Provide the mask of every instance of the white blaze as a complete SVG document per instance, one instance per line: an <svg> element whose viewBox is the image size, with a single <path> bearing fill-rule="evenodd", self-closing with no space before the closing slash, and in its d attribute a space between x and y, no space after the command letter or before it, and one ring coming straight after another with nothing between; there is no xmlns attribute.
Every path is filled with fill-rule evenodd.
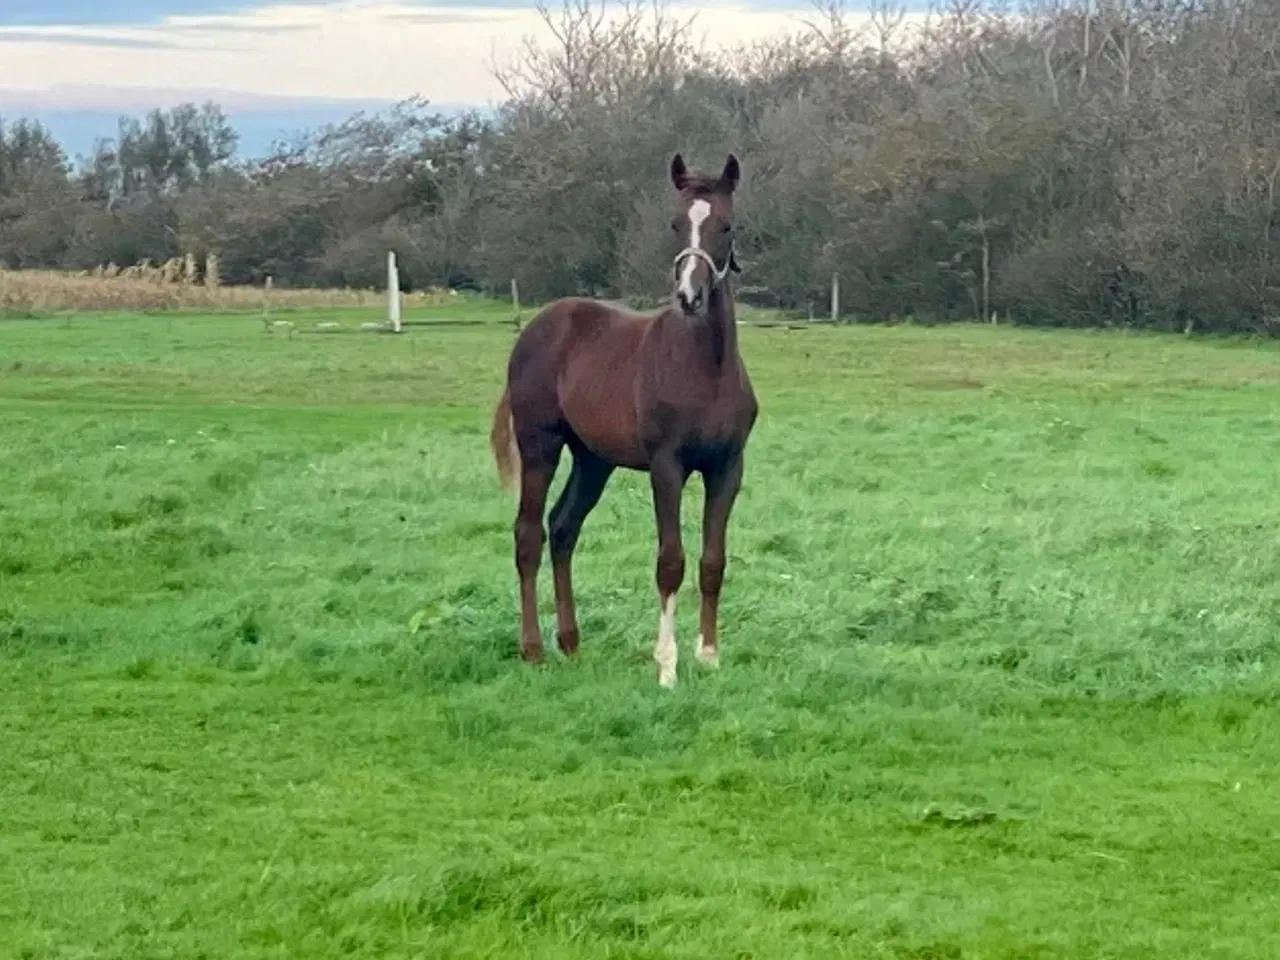
<svg viewBox="0 0 1280 960"><path fill-rule="evenodd" d="M688 249L701 249L701 226L711 214L711 204L705 200L696 200L689 206L690 234ZM693 282L693 276L698 261L696 257L690 256L685 259L679 282L679 293L690 301L696 294Z"/></svg>
<svg viewBox="0 0 1280 960"><path fill-rule="evenodd" d="M664 602L660 616L658 637L653 655L659 669L659 684L664 687L670 687L676 684L677 647L676 642L676 594L671 594Z"/></svg>

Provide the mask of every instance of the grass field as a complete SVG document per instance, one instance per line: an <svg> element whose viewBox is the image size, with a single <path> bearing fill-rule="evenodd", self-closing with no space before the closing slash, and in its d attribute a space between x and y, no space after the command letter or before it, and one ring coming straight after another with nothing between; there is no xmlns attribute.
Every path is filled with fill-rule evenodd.
<svg viewBox="0 0 1280 960"><path fill-rule="evenodd" d="M1280 351L1269 345L962 327L743 331L763 410L731 534L719 672L695 664L696 585L681 593L681 685L666 692L655 685L652 509L644 476L617 475L587 526L576 568L584 647L580 659L531 669L518 661L510 502L495 481L486 435L512 333L508 326L416 328L404 335L266 336L254 317L80 317L0 322L0 957L47 958L555 957L560 958L1266 958L1280 954ZM685 512L686 546L696 559L701 488L692 483Z"/></svg>

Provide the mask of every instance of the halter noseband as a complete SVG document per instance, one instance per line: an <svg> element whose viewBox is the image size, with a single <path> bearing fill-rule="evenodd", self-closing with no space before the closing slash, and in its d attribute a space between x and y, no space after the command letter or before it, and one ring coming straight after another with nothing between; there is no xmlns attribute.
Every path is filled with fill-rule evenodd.
<svg viewBox="0 0 1280 960"><path fill-rule="evenodd" d="M734 248L731 242L728 256L723 268L719 267L709 253L699 247L688 247L679 252L673 260L673 270L678 272L683 261L691 256L701 259L709 268L712 278L711 286L714 288L720 286L731 270L737 271L739 267L736 261Z"/></svg>

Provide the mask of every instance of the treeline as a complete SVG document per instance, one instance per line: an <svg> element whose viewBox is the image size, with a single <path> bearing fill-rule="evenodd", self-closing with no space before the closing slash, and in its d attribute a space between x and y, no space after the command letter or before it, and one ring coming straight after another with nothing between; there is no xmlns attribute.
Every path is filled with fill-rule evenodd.
<svg viewBox="0 0 1280 960"><path fill-rule="evenodd" d="M1077 0L1060 0L1015 14L961 0L921 21L883 7L859 30L838 5L822 8L801 33L745 48L709 53L694 46L690 24L638 5L606 9L572 0L544 13L555 44L528 50L499 74L509 96L494 117L436 115L420 101L304 135L255 163L237 159L235 135L215 105L154 112L75 165L35 123L13 122L0 134L0 265L80 268L217 253L224 282L370 286L381 281L384 250L397 249L404 283L504 290L514 275L525 299L579 293L643 300L662 296L670 277L668 157L678 149L697 166L715 167L731 149L744 161L737 232L747 294L758 303L822 310L831 275L839 272L845 308L859 318L940 321L997 316L1025 323L1265 331L1278 314L1276 192L1280 165L1280 4L1250 0Z"/></svg>

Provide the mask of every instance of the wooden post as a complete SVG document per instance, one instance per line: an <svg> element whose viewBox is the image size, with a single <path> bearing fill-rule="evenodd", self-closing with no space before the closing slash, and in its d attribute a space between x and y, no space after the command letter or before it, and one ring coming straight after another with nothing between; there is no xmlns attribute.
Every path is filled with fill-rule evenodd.
<svg viewBox="0 0 1280 960"><path fill-rule="evenodd" d="M522 322L517 278L512 277L510 283L512 306L513 304L513 320L517 330L521 329Z"/></svg>
<svg viewBox="0 0 1280 960"><path fill-rule="evenodd" d="M387 262L388 308L388 324L391 331L397 333L401 332L401 297L399 283L397 259L394 251L389 251Z"/></svg>
<svg viewBox="0 0 1280 960"><path fill-rule="evenodd" d="M830 307L831 321L838 324L840 317L840 304L839 300L840 290L838 273L833 273L831 286Z"/></svg>
<svg viewBox="0 0 1280 960"><path fill-rule="evenodd" d="M984 217L979 215L979 228L981 232L982 244L982 309L984 318L990 318L991 314L990 307L990 245Z"/></svg>

